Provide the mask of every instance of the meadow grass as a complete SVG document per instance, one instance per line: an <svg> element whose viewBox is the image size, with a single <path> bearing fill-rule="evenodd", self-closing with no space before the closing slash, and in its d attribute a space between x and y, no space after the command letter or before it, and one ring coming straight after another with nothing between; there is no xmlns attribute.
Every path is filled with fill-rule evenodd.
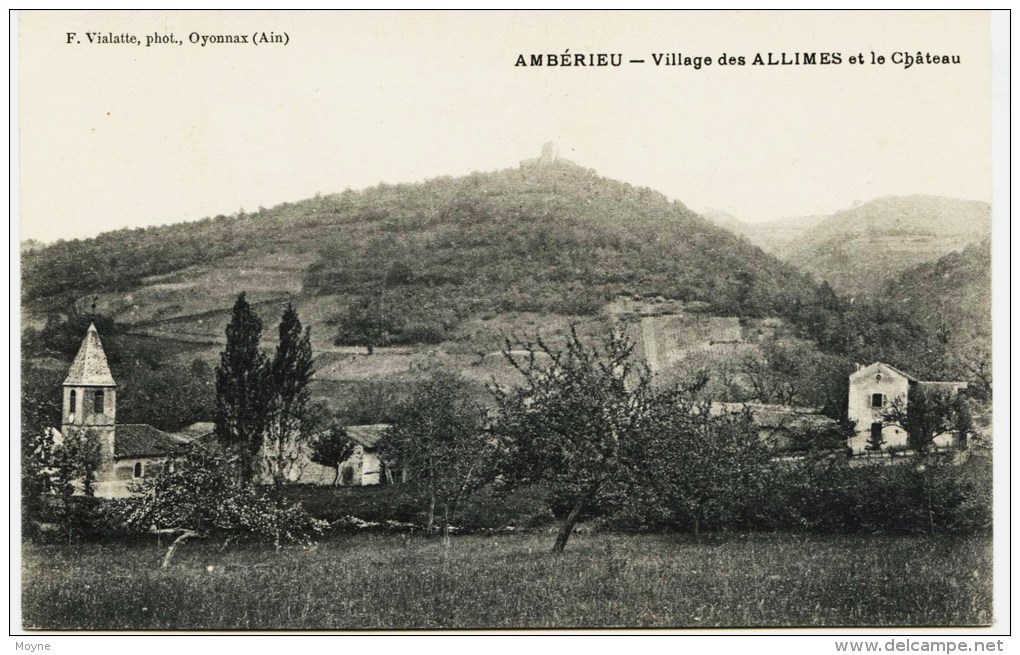
<svg viewBox="0 0 1020 655"><path fill-rule="evenodd" d="M883 626L975 625L991 623L991 557L988 537L943 537L735 535L700 544L681 536L583 534L574 536L561 556L547 552L553 538L546 534L454 537L448 548L441 541L390 535L357 534L321 542L314 549L235 547L220 551L218 543L192 542L182 548L167 571L158 568L165 549L152 542L23 546L23 623L26 628L52 629L137 630L578 628L590 627Z"/></svg>

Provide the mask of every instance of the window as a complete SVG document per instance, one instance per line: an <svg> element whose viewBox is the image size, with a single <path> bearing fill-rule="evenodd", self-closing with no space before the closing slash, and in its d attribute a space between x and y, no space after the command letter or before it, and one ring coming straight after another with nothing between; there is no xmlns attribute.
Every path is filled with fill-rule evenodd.
<svg viewBox="0 0 1020 655"><path fill-rule="evenodd" d="M101 390L97 390L93 392L93 401L94 405L93 409L94 413L103 413L104 409L104 392Z"/></svg>
<svg viewBox="0 0 1020 655"><path fill-rule="evenodd" d="M871 406L874 407L879 408L883 406L884 399L884 395L881 393L873 393L871 396Z"/></svg>
<svg viewBox="0 0 1020 655"><path fill-rule="evenodd" d="M77 399L76 390L71 390L69 398L69 412L72 416L76 411L76 403Z"/></svg>
<svg viewBox="0 0 1020 655"><path fill-rule="evenodd" d="M880 422L873 422L871 425L871 439L876 443L881 440L882 436L882 432L883 424Z"/></svg>
<svg viewBox="0 0 1020 655"><path fill-rule="evenodd" d="M143 466L141 462L137 462L134 466L134 474L133 472L135 478L141 478L143 473Z"/></svg>

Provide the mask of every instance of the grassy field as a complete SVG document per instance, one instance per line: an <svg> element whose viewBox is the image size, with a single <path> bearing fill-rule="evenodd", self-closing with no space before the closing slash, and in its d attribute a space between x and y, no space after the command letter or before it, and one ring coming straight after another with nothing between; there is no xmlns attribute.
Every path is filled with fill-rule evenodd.
<svg viewBox="0 0 1020 655"><path fill-rule="evenodd" d="M221 552L215 543L193 542L182 548L167 571L157 569L164 551L153 542L97 545L25 545L23 553L23 624L38 629L161 630L499 628L611 627L838 626L973 625L991 622L991 545L986 537L815 537L784 535L738 535L698 544L679 536L575 535L562 556L547 554L552 535L461 536L445 549L439 540L361 534L324 541L312 550L233 547Z"/></svg>

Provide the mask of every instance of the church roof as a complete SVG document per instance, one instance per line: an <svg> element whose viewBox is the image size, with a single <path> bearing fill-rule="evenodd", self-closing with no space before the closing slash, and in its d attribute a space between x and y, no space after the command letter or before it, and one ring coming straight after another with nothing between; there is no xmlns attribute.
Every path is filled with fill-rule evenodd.
<svg viewBox="0 0 1020 655"><path fill-rule="evenodd" d="M64 382L64 386L80 385L93 386L117 386L110 371L105 353L97 331L94 324L91 324L71 365L69 372Z"/></svg>
<svg viewBox="0 0 1020 655"><path fill-rule="evenodd" d="M185 442L147 424L118 424L115 429L114 450L114 458L153 456L165 456Z"/></svg>

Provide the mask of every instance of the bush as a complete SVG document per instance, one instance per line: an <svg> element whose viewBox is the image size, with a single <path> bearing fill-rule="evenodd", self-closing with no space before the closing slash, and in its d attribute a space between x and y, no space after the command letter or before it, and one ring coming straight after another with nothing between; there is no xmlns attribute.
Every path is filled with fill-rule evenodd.
<svg viewBox="0 0 1020 655"><path fill-rule="evenodd" d="M123 524L136 531L147 531L153 528L195 531L203 536L225 537L229 540L246 540L266 542L308 544L321 534L324 525L310 516L299 503L290 503L271 497L271 490L254 486L238 486L230 473L235 469L223 456L209 449L193 444L176 455L168 466L164 466L156 476L140 484L137 489L140 494L128 500L123 509Z"/></svg>
<svg viewBox="0 0 1020 655"><path fill-rule="evenodd" d="M991 507L992 489L991 463L986 457L974 456L961 465L930 457L921 466L916 459L902 459L886 465L851 466L850 461L840 456L822 460L772 461L757 482L754 494L742 493L733 482L729 492L737 503L726 513L709 517L699 527L705 531L786 531L822 534L930 534L963 535L988 532L992 525ZM603 529L620 532L669 531L694 532L694 526L687 521L677 519L678 510L638 490L610 512L591 512L588 518L595 518Z"/></svg>
<svg viewBox="0 0 1020 655"><path fill-rule="evenodd" d="M743 527L758 529L805 529L821 533L966 534L987 531L991 526L991 463L983 457L972 457L965 465L958 465L932 459L919 466L914 459L887 465L853 467L845 460L834 460L825 464L794 463L775 466L759 504L745 512Z"/></svg>
<svg viewBox="0 0 1020 655"><path fill-rule="evenodd" d="M331 524L342 523L352 516L366 522L385 524L389 522L412 523L423 528L427 520L427 513L420 503L421 495L412 480L401 484L358 487L330 487L306 485L296 486L287 490L288 500L301 504L311 516ZM524 529L547 525L554 519L547 505L545 489L538 486L510 490L494 485L489 485L464 499L457 512L455 523L459 531L493 530L511 526Z"/></svg>
<svg viewBox="0 0 1020 655"><path fill-rule="evenodd" d="M354 487L331 487L311 485L299 485L287 489L286 494L289 501L299 503L309 514L317 519L331 524L352 516L365 521L374 522L396 521L405 522L423 522L416 499L410 491L410 483L398 485L358 486Z"/></svg>
<svg viewBox="0 0 1020 655"><path fill-rule="evenodd" d="M419 344L439 344L446 340L447 336L445 328L441 324L410 321L401 326L390 342L394 344L408 345Z"/></svg>

